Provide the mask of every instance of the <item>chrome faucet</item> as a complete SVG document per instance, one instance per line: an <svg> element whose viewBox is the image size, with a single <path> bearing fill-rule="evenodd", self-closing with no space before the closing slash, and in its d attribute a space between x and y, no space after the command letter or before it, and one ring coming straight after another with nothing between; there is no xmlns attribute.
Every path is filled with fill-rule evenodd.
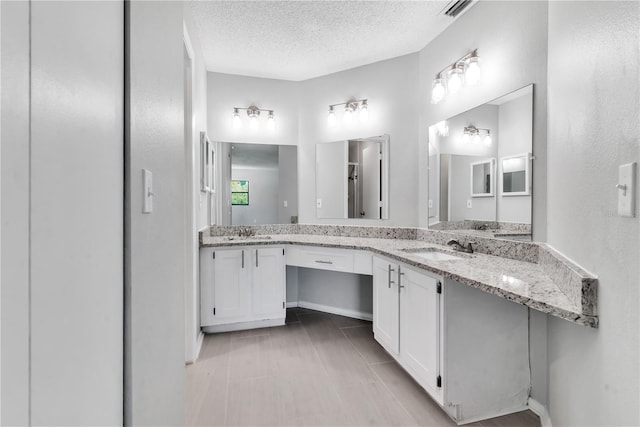
<svg viewBox="0 0 640 427"><path fill-rule="evenodd" d="M249 227L240 227L238 234L239 237L250 237L255 235L255 230L253 230Z"/></svg>
<svg viewBox="0 0 640 427"><path fill-rule="evenodd" d="M447 242L448 247L449 246L450 246L456 251L467 253L472 253L474 252L471 244L475 244L477 242L468 242L466 247L464 246L459 242L456 240L452 239Z"/></svg>

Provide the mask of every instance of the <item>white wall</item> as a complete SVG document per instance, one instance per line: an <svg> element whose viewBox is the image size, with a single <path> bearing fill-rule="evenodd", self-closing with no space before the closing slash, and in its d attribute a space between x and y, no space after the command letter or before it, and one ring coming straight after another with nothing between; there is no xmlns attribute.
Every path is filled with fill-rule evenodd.
<svg viewBox="0 0 640 427"><path fill-rule="evenodd" d="M418 165L415 161L418 155L418 101L421 95L418 89L418 54L412 54L300 82L299 87L300 110L298 153L299 177L299 214L301 223L321 223L414 226L418 224L416 205L416 195L418 191ZM390 134L390 199L389 220L337 219L319 219L316 214L315 193L316 185L315 174L316 152L315 147L317 143L383 135ZM337 119L334 127L327 126L328 105L347 101L353 97L357 99L367 98L369 106L369 121L363 124L356 120L350 126L343 124L341 111L336 112Z"/></svg>
<svg viewBox="0 0 640 427"><path fill-rule="evenodd" d="M29 33L29 4L25 2L1 2L1 100L1 133L0 137L1 173L1 259L1 343L1 400L2 412L1 425L27 425L29 420L29 331L30 327L29 302L29 197L30 174L29 165Z"/></svg>
<svg viewBox="0 0 640 427"><path fill-rule="evenodd" d="M122 2L87 3L34 2L2 5L3 36L2 181L2 282L3 326L2 341L3 366L3 425L116 425L122 423L123 326L122 322L123 232L123 73L124 8Z"/></svg>
<svg viewBox="0 0 640 427"><path fill-rule="evenodd" d="M232 205L232 225L274 224L278 222L278 187L279 173L278 168L245 168L233 166L232 171L232 180L249 180L249 205Z"/></svg>
<svg viewBox="0 0 640 427"><path fill-rule="evenodd" d="M500 139L505 144L498 144L498 163L499 179L501 179L501 165L500 158L507 156L518 155L531 152L532 140L533 119L531 98L526 95L500 105L498 110L499 118L499 129ZM531 223L531 196L509 196L505 197L500 195L497 201L497 220L503 222Z"/></svg>
<svg viewBox="0 0 640 427"><path fill-rule="evenodd" d="M184 421L185 307L184 302L185 255L185 158L183 126L183 5L178 2L128 2L128 44L129 60L127 69L129 90L126 142L127 166L125 254L127 262L125 280L125 395L125 422L129 425L182 425ZM142 168L153 172L153 213L142 214Z"/></svg>
<svg viewBox="0 0 640 427"><path fill-rule="evenodd" d="M639 160L640 121L639 50L640 39L638 29L640 6L637 2L552 2L549 6L549 107L548 149L549 197L549 243L599 277L598 311L601 326L597 329L589 329L551 317L548 324L549 400L553 425L619 426L640 424L639 346L640 330L638 309L639 295L640 228L638 218L623 218L616 215L618 165Z"/></svg>
<svg viewBox="0 0 640 427"><path fill-rule="evenodd" d="M473 156L451 155L450 163L449 198L450 214L449 221L476 220L495 221L496 217L496 203L495 182L494 185L494 195L490 197L471 197L471 163L490 160L486 156L485 158ZM471 209L466 205L469 200L471 201Z"/></svg>
<svg viewBox="0 0 640 427"><path fill-rule="evenodd" d="M208 123L209 134L212 141L256 143L283 145L297 145L298 137L298 110L297 83L289 81L259 78L209 72L207 85ZM244 125L239 129L232 129L233 107L246 108L252 105L265 109L273 110L277 128L273 131L267 130L266 123L267 113L262 112L259 118L259 125L257 129L251 129L248 125L248 118L244 110L239 111Z"/></svg>
<svg viewBox="0 0 640 427"><path fill-rule="evenodd" d="M372 277L369 276L304 268L298 268L298 299L301 304L305 302L327 306L367 315L372 315L373 298Z"/></svg>
<svg viewBox="0 0 640 427"><path fill-rule="evenodd" d="M184 30L193 50L192 67L192 121L191 125L193 130L193 178L195 183L192 196L194 212L188 213L194 217L196 231L200 230L208 225L210 205L209 199L206 193L200 191L200 168L201 164L200 153L200 132L207 130L207 73L204 63L200 39L191 14L189 5L186 1L183 8ZM192 362L197 356L198 339L201 334L199 318L199 281L198 277L199 243L196 235L191 248L190 267L187 271L187 281L185 285L186 335L186 362Z"/></svg>
<svg viewBox="0 0 640 427"><path fill-rule="evenodd" d="M428 218L428 170L427 166L428 150L427 142L429 126L529 84L534 83L534 112L533 151L536 157L533 180L533 239L545 242L547 225L546 198L547 185L546 170L546 139L547 117L546 101L547 81L547 3L534 1L482 1L477 3L420 52L420 137L420 160L419 225L426 226ZM478 48L482 63L482 81L477 87L464 88L457 94L436 105L430 104L430 91L433 78L445 66L474 48ZM533 310L531 314L531 344L533 380L532 396L544 405L546 401L546 339L545 335L547 316Z"/></svg>

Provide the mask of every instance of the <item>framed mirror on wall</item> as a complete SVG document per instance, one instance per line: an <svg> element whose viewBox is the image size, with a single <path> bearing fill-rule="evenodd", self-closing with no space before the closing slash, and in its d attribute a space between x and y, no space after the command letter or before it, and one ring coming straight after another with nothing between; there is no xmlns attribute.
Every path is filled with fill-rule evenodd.
<svg viewBox="0 0 640 427"><path fill-rule="evenodd" d="M532 192L531 173L533 118L533 84L522 88L435 124L429 127L429 169L428 222L429 228L523 240L531 240Z"/></svg>
<svg viewBox="0 0 640 427"><path fill-rule="evenodd" d="M377 136L316 144L316 214L318 218L343 219L363 219L380 220L389 218L389 135Z"/></svg>

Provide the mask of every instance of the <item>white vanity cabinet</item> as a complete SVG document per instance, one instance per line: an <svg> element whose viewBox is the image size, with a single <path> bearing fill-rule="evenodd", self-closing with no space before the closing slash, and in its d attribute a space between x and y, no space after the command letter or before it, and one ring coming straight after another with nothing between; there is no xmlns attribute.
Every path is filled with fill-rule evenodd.
<svg viewBox="0 0 640 427"><path fill-rule="evenodd" d="M374 337L388 352L392 354L423 388L425 388L438 403L442 404L442 393L440 375L440 358L441 336L440 324L441 304L441 279L415 270L403 264L374 256L373 265L373 325Z"/></svg>
<svg viewBox="0 0 640 427"><path fill-rule="evenodd" d="M285 301L286 285L284 247L239 247L226 249L209 247L200 249L200 267L201 325L205 332L218 332L284 324L284 320L286 316Z"/></svg>
<svg viewBox="0 0 640 427"><path fill-rule="evenodd" d="M528 331L528 315L526 307L461 284L376 255L373 261L373 336L457 423L467 423L523 410L527 408L531 380L529 366Z"/></svg>

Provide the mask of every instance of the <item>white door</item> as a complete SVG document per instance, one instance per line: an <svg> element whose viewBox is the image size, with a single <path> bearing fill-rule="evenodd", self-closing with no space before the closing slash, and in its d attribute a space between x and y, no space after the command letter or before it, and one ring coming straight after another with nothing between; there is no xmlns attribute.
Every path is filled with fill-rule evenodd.
<svg viewBox="0 0 640 427"><path fill-rule="evenodd" d="M253 312L256 320L279 318L286 317L285 304L286 293L284 250L283 248L262 248L253 250L254 273L253 276Z"/></svg>
<svg viewBox="0 0 640 427"><path fill-rule="evenodd" d="M431 277L400 266L404 274L401 278L400 302L401 306L401 336L402 358L407 368L421 385L437 399L441 394L441 389L437 384L440 373L439 365L440 341L439 325L440 313L440 300L438 292L438 280Z"/></svg>
<svg viewBox="0 0 640 427"><path fill-rule="evenodd" d="M380 219L380 201L381 197L380 184L380 168L381 164L380 157L380 142L369 142L362 148L362 162L360 182L362 182L362 210L364 214L361 218L376 219Z"/></svg>
<svg viewBox="0 0 640 427"><path fill-rule="evenodd" d="M250 302L249 283L251 276L249 272L251 267L249 254L247 250L222 250L220 251L215 251L214 263L213 286L213 307L206 307L212 314L213 324L229 323L230 320L239 321L249 316Z"/></svg>
<svg viewBox="0 0 640 427"><path fill-rule="evenodd" d="M380 258L374 257L373 264L373 329L375 338L386 350L395 355L399 354L399 297L397 283L397 264L390 263Z"/></svg>

